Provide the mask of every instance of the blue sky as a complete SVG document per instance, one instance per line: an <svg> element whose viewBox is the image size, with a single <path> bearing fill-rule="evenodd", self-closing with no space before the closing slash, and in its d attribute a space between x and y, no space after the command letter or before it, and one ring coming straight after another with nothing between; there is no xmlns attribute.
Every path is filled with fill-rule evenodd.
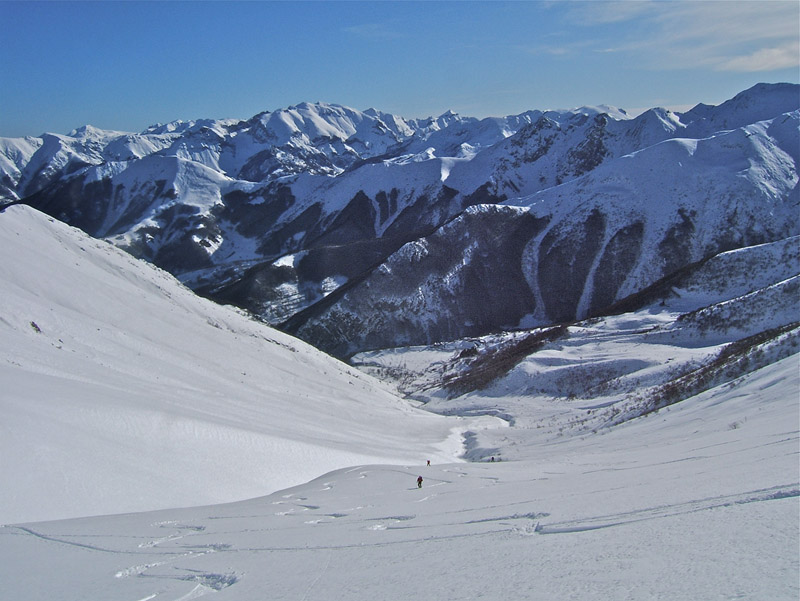
<svg viewBox="0 0 800 601"><path fill-rule="evenodd" d="M306 101L334 102L362 110L371 107L409 117L435 116L449 110L476 117L513 114L528 110L609 104L635 112L655 106L686 107L699 103L718 104L758 82L800 81L800 2L667 0L508 2L30 2L0 2L0 136L38 135L46 131L64 133L87 123L106 129L140 131L154 123L196 118L243 118Z"/></svg>

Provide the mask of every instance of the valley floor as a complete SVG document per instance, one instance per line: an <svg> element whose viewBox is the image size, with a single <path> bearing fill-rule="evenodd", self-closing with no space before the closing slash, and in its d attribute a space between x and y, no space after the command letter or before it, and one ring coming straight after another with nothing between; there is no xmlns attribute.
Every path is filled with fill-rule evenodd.
<svg viewBox="0 0 800 601"><path fill-rule="evenodd" d="M798 480L800 366L796 354L726 385L702 393L657 414L631 421L602 434L566 437L529 447L530 456L525 460L407 466L363 466L344 469L266 497L231 504L0 527L0 578L5 598L30 600L107 599L138 601L185 601L213 594L214 599L372 600L527 599L544 600L745 599L796 600L800 594L800 484ZM416 488L417 475L424 477L422 488Z"/></svg>

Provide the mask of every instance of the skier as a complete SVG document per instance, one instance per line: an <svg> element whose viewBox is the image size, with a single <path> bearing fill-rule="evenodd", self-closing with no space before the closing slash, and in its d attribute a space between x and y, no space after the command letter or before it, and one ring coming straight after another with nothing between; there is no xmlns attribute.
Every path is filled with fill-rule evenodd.
<svg viewBox="0 0 800 601"><path fill-rule="evenodd" d="M430 466L430 460L427 460L427 466Z"/></svg>
<svg viewBox="0 0 800 601"><path fill-rule="evenodd" d="M423 480L422 476L420 476L417 479L417 483L419 489L420 487L421 489Z"/></svg>

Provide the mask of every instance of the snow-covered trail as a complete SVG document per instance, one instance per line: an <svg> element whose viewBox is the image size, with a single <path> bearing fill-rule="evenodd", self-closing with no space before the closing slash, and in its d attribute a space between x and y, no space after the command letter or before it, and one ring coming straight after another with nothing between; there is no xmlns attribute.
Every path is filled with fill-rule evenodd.
<svg viewBox="0 0 800 601"><path fill-rule="evenodd" d="M216 599L442 599L748 599L795 600L798 595L798 534L800 499L798 476L798 359L796 355L745 377L734 386L719 387L672 407L670 411L630 422L609 433L540 446L540 456L523 461L405 466L376 465L346 468L266 497L225 505L2 527L0 531L0 578L10 599L100 599L182 601L214 593ZM425 478L422 489L415 485L418 474Z"/></svg>

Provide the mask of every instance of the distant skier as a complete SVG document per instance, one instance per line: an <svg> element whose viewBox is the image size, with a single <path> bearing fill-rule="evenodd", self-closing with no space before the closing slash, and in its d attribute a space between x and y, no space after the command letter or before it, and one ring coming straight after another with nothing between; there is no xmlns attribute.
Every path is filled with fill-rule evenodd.
<svg viewBox="0 0 800 601"><path fill-rule="evenodd" d="M427 466L428 466L432 465L430 464L430 460L427 460Z"/></svg>
<svg viewBox="0 0 800 601"><path fill-rule="evenodd" d="M417 483L419 489L420 487L421 489L423 480L422 476L420 476L417 479Z"/></svg>

